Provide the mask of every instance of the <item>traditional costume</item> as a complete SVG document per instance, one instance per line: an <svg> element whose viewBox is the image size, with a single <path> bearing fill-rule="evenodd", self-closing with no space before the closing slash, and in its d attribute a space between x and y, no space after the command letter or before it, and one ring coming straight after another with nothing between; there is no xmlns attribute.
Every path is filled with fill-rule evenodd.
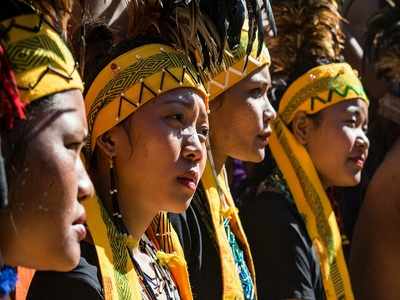
<svg viewBox="0 0 400 300"><path fill-rule="evenodd" d="M342 238L332 205L322 185L313 163L305 148L294 137L289 126L298 110L311 115L341 101L360 99L369 103L357 74L347 63L340 63L344 39L340 27L340 18L336 1L277 1L272 3L279 33L278 37L267 40L272 57L272 76L275 82L279 79L289 85L275 86L277 93L283 94L279 100L278 116L273 125L273 133L270 140L270 148L277 167L261 185L257 197L251 195L245 200L242 217L251 244L254 248L255 266L260 275L258 283L268 296L268 288L272 299L296 298L303 299L354 299L342 247ZM266 228L263 237L259 236L259 226Z"/></svg>
<svg viewBox="0 0 400 300"><path fill-rule="evenodd" d="M0 50L0 80L1 90L0 94L1 102L0 106L1 126L2 130L12 130L16 120L25 120L25 107L34 101L40 100L50 95L73 89L83 90L83 84L77 69L77 64L61 36L56 28L59 24L54 15L44 14L37 9L45 4L40 1L36 2L35 7L23 3L6 1L4 9L10 12L16 11L20 15L0 21L0 37L1 41ZM7 294L13 289L10 285L12 282L15 288L16 279L12 268L4 267L1 272L0 294ZM8 204L7 195L7 186L5 180L5 173L2 158L0 170L2 179L1 208L5 210ZM26 293L24 284L29 283L31 276L26 281L19 280L17 288L17 294ZM56 16L60 16L64 13L60 10ZM51 10L51 4L46 7Z"/></svg>
<svg viewBox="0 0 400 300"><path fill-rule="evenodd" d="M218 57L218 42L212 39L202 17L199 12L195 1L182 3L166 1L144 9L137 7L136 18L141 14L142 24L135 19L134 34L128 34L130 42L135 42L136 37L146 38L146 29L152 29L151 33L154 40L163 40L167 42L145 42L133 47L129 47L116 57L106 61L107 65L100 70L86 89L85 98L89 134L85 154L86 161L90 164L97 139L106 132L119 124L145 104L168 92L184 88L193 89L207 103L208 97L202 83L201 66L211 65ZM168 299L192 299L192 295L187 267L182 249L175 232L171 226L165 212L161 212L155 218L140 241L134 240L126 228L119 210L118 193L116 186L114 165L111 159L110 164L110 193L113 208L111 212L106 209L103 200L96 196L86 201L87 223L94 244L83 243L83 259L77 269L69 273L42 273L33 285L36 292L31 294L32 299L40 299L40 291L46 284L53 283L65 287L65 299L103 299L107 300L124 299L157 299L162 291ZM132 250L137 247L153 261L155 280L145 273L132 254ZM88 60L84 71L90 72ZM194 62L189 59L191 54Z"/></svg>
<svg viewBox="0 0 400 300"><path fill-rule="evenodd" d="M211 149L209 149L207 165L201 181L202 185L198 190L188 211L183 215L170 217L180 236L188 258L194 294L199 299L256 299L255 274L249 243L243 230L235 203L230 192L225 168L217 175L213 162ZM201 4L203 10L208 14L217 26L221 36L225 37L228 46L224 53L221 64L209 69L208 78L206 86L212 101L245 78L254 71L270 64L270 57L268 51L264 45L264 31L261 19L261 9L255 6L252 1L246 2L249 19L245 20L245 10L243 1L237 1L225 10L222 2L211 4L204 0ZM268 0L265 4L271 26L274 24ZM252 47L257 35L258 37L258 47ZM214 5L223 5L218 10ZM225 28L225 18L229 26Z"/></svg>

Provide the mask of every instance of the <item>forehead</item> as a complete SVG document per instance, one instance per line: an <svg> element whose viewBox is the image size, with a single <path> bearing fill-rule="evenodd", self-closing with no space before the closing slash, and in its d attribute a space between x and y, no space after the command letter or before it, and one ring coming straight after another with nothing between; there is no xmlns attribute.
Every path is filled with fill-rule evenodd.
<svg viewBox="0 0 400 300"><path fill-rule="evenodd" d="M335 115L343 113L358 113L366 117L368 117L368 104L364 101L360 99L354 99L352 100L347 100L331 106L327 108L322 111L324 114L333 114Z"/></svg>
<svg viewBox="0 0 400 300"><path fill-rule="evenodd" d="M271 78L270 77L269 65L265 65L261 67L252 72L250 75L243 80L244 82L248 81L257 81L270 82Z"/></svg>
<svg viewBox="0 0 400 300"><path fill-rule="evenodd" d="M203 95L200 95L200 93L193 89L189 88L179 88L174 90L167 92L159 96L151 102L155 104L163 105L170 104L181 104L189 108L193 107L197 104L202 103L204 104L204 100Z"/></svg>
<svg viewBox="0 0 400 300"><path fill-rule="evenodd" d="M86 117L83 98L82 93L78 90L71 90L69 91L61 92L53 95L52 100L53 98L52 104L50 110L52 113L46 115L54 119L55 123L54 125L59 125L59 127L65 130L73 129L74 130L78 129L82 129L86 130Z"/></svg>

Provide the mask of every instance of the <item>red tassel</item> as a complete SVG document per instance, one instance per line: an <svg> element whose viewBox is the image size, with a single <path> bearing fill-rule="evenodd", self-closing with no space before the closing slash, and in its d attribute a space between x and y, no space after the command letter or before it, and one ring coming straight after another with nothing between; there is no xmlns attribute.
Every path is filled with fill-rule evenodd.
<svg viewBox="0 0 400 300"><path fill-rule="evenodd" d="M0 42L0 118L5 119L5 123L8 129L14 127L14 122L16 118L21 119L25 119L25 105L21 100L14 73L11 65L7 58L6 52L4 47Z"/></svg>

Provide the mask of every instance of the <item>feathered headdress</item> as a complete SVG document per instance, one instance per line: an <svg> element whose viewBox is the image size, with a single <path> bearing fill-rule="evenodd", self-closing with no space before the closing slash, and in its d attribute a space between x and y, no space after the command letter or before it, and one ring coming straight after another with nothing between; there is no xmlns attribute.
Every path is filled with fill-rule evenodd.
<svg viewBox="0 0 400 300"><path fill-rule="evenodd" d="M368 62L373 64L379 77L384 78L389 84L392 93L399 96L400 94L400 7L394 4L391 6L383 9L371 17L368 22L368 29L365 42L365 47L364 64Z"/></svg>
<svg viewBox="0 0 400 300"><path fill-rule="evenodd" d="M154 39L171 45L186 52L189 56L193 58L194 63L199 67L209 66L215 64L223 51L223 44L212 22L200 11L199 6L196 0L130 0L127 4L128 23L125 36L127 40L145 40ZM107 26L101 24L101 20L92 20L89 15L82 16L82 23L79 39L75 37L74 41L76 51L79 51L80 63L82 69L93 60L98 60L94 57L107 57L113 49L114 44L113 37L114 35ZM85 8L83 4L82 13L85 14ZM85 45L90 45L90 48L86 48Z"/></svg>
<svg viewBox="0 0 400 300"><path fill-rule="evenodd" d="M202 11L213 21L222 40L224 45L227 43L228 48L233 50L239 46L241 41L241 33L246 17L248 20L248 41L246 51L247 55L250 55L254 43L257 37L258 42L257 57L260 53L265 39L264 21L266 17L274 36L277 32L275 22L269 0L263 0L260 6L259 0L200 0L200 6Z"/></svg>
<svg viewBox="0 0 400 300"><path fill-rule="evenodd" d="M279 32L278 36L266 40L272 59L272 63L271 72L273 77L285 80L294 79L311 68L319 64L319 61L337 62L341 60L341 53L344 47L345 39L339 23L342 21L337 1L333 0L272 0L272 7L275 18L276 26Z"/></svg>

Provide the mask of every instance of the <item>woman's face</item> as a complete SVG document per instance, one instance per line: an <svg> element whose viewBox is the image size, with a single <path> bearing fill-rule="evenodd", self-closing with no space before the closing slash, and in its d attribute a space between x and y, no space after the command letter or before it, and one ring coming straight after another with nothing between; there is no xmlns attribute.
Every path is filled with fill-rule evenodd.
<svg viewBox="0 0 400 300"><path fill-rule="evenodd" d="M311 122L307 134L305 147L309 153L323 184L325 187L336 186L353 186L359 183L361 178L361 173L368 155L369 141L366 134L368 123L368 106L363 100L352 100L342 102L327 108L320 112L318 119Z"/></svg>
<svg viewBox="0 0 400 300"><path fill-rule="evenodd" d="M214 155L227 156L245 161L258 162L263 161L265 154L265 147L268 143L268 139L271 133L270 123L276 117L276 113L271 105L267 96L267 91L271 86L271 82L268 65L258 69L254 72L211 102L210 127L210 137Z"/></svg>
<svg viewBox="0 0 400 300"><path fill-rule="evenodd" d="M118 184L118 196L122 199L135 199L135 204L124 202L120 203L122 213L132 208L131 204L137 209L153 213L161 211L182 212L187 208L194 193L204 170L206 159L206 149L205 144L209 129L207 113L203 98L190 88L180 88L164 94L142 106L139 110L130 116L124 125L116 126L106 134L115 146L115 159Z"/></svg>
<svg viewBox="0 0 400 300"><path fill-rule="evenodd" d="M87 134L87 127L82 94L76 90L66 91L53 96L51 107L43 111L39 111L26 133L26 144L23 145L25 156L21 163L21 167L10 172L9 181L10 211L2 214L1 221L1 249L6 263L13 265L21 265L40 270L68 271L78 264L80 256L80 247L79 243L85 236L85 213L80 201L93 194L93 187L80 158L80 153Z"/></svg>

